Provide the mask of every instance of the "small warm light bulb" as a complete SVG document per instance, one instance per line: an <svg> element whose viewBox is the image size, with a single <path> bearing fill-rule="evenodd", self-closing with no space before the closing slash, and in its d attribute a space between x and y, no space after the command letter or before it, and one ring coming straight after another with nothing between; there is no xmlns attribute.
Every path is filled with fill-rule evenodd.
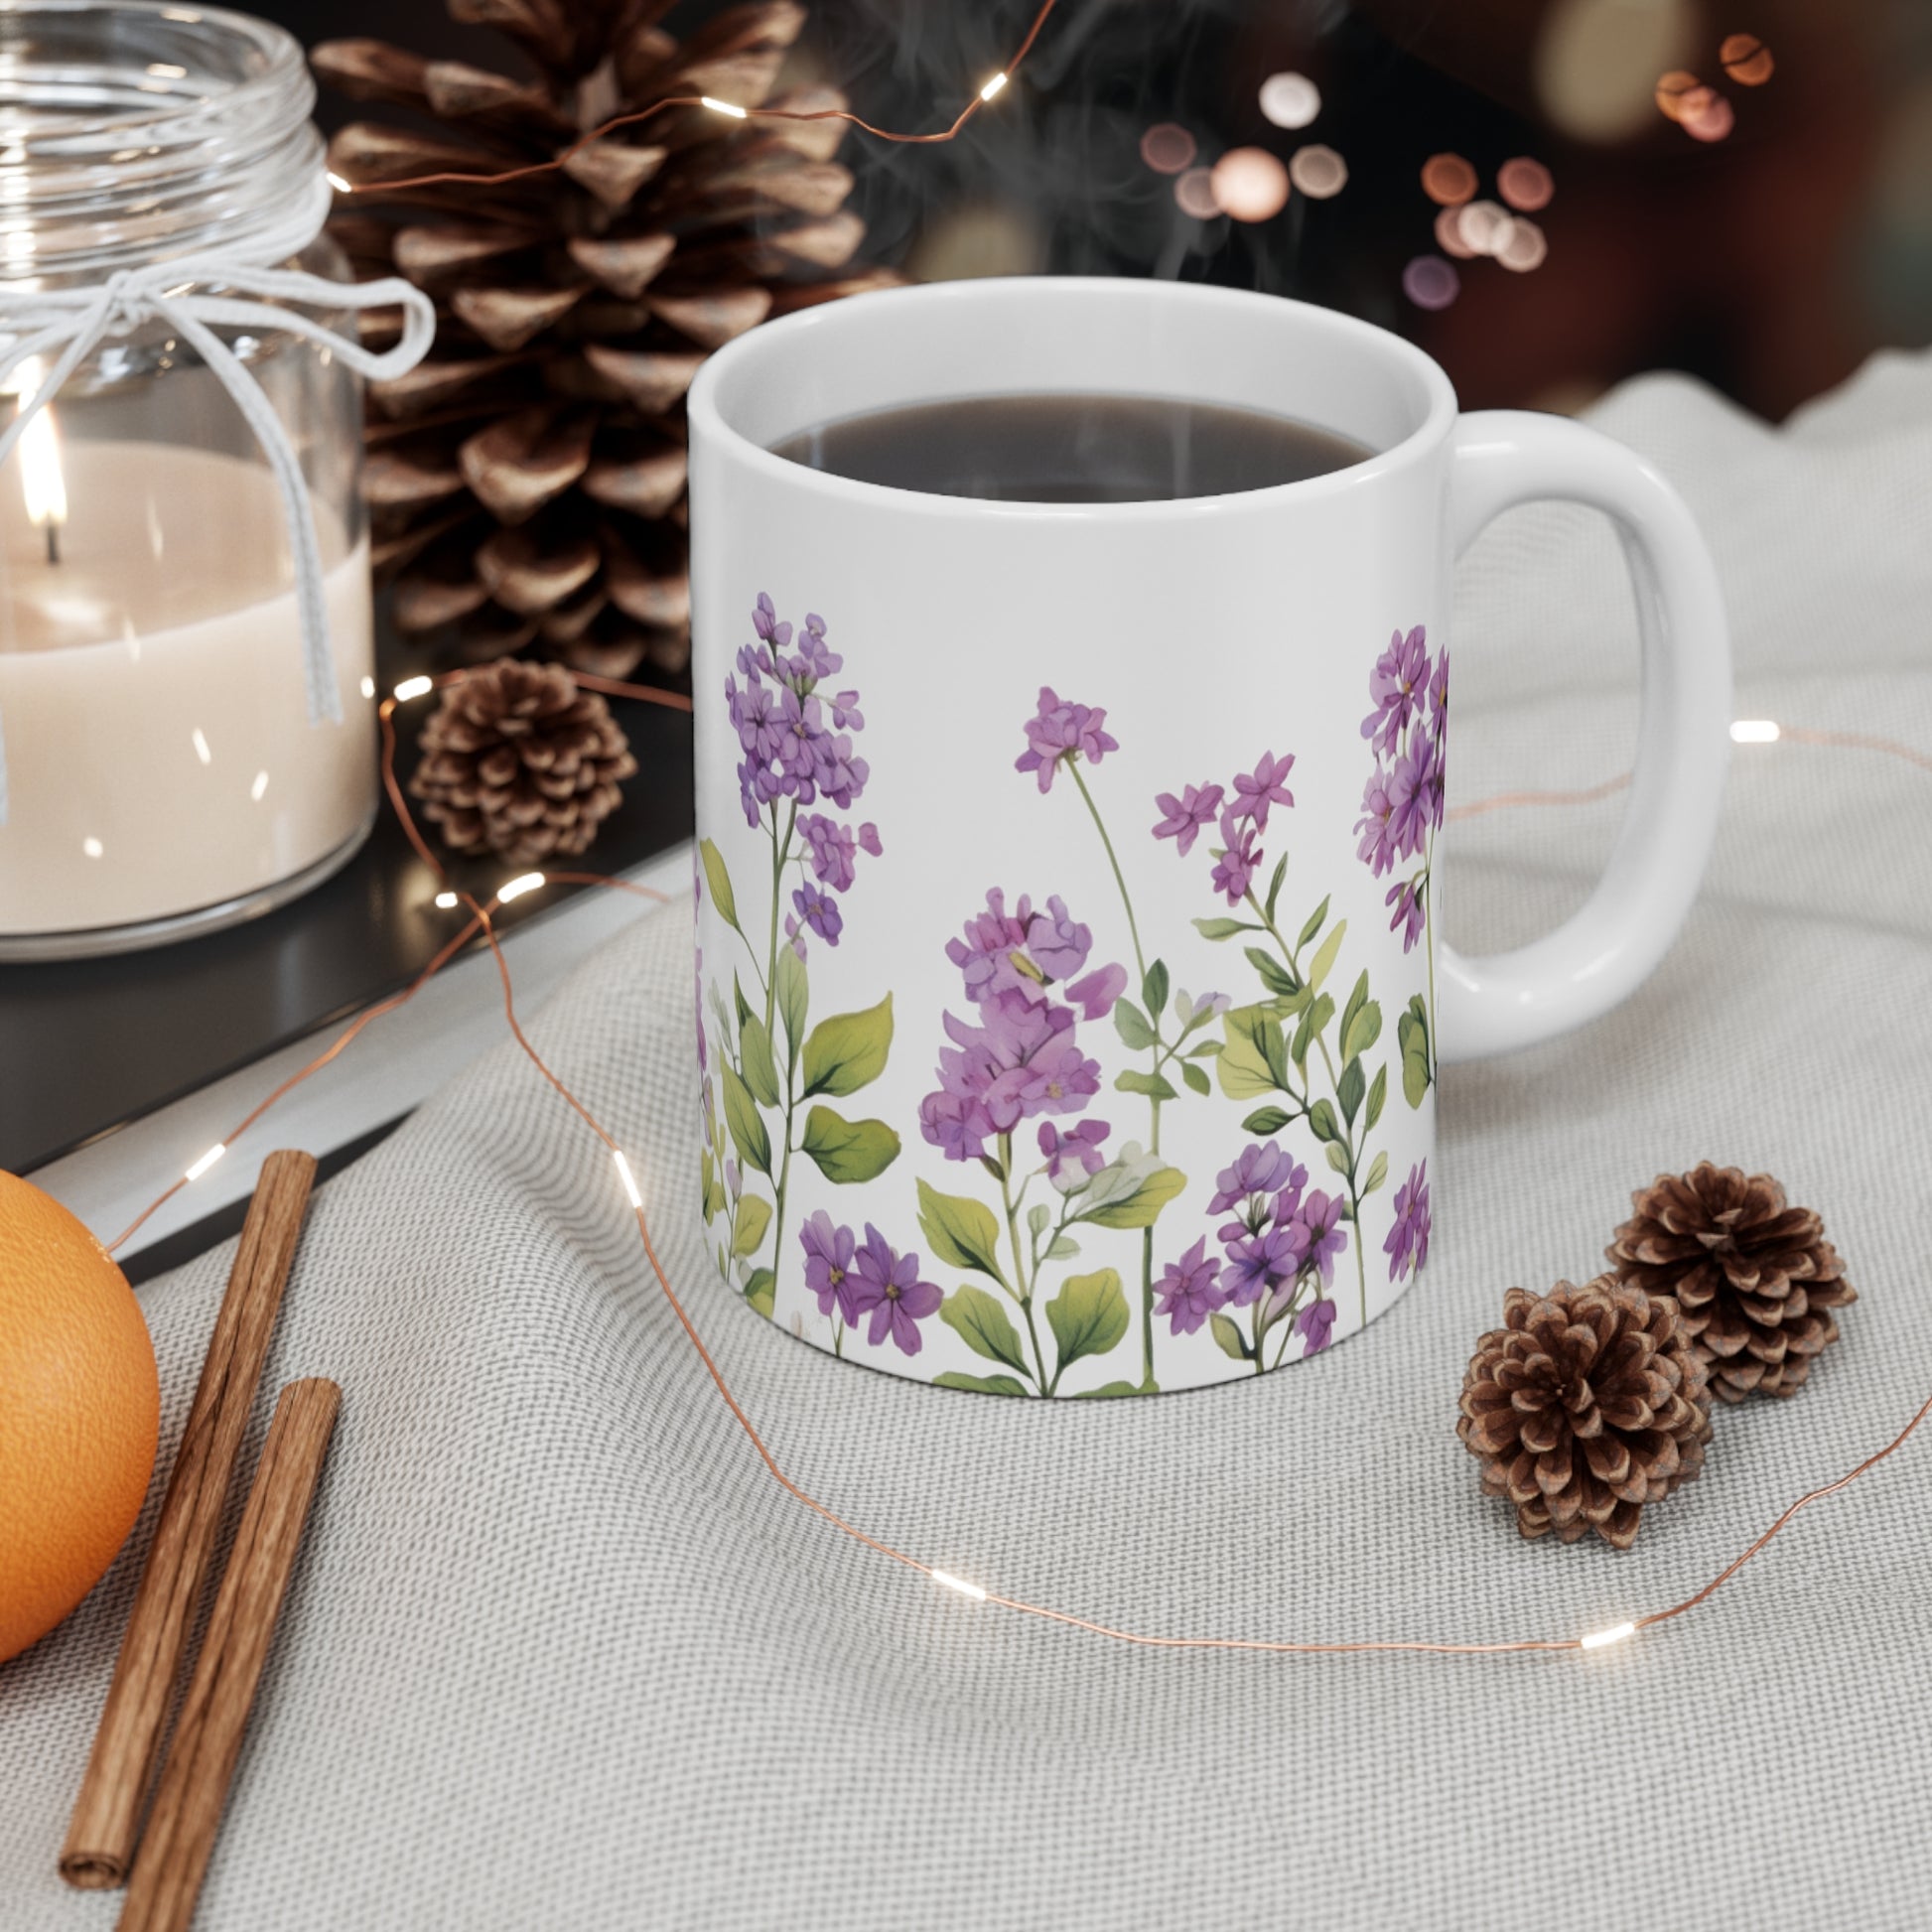
<svg viewBox="0 0 1932 1932"><path fill-rule="evenodd" d="M225 1143L216 1143L186 1170L185 1179L190 1182L196 1181L211 1169L226 1152Z"/></svg>
<svg viewBox="0 0 1932 1932"><path fill-rule="evenodd" d="M633 1209L641 1209L643 1205L641 1193L625 1156L621 1150L613 1150L616 1165L627 1197Z"/></svg>
<svg viewBox="0 0 1932 1932"><path fill-rule="evenodd" d="M987 1600L988 1592L984 1587L935 1568L928 1572L932 1582L961 1593L976 1601Z"/></svg>
<svg viewBox="0 0 1932 1932"><path fill-rule="evenodd" d="M1626 1621L1614 1626L1583 1636L1580 1640L1580 1647L1585 1650L1593 1650L1619 1642L1635 1634L1636 1626L1634 1622Z"/></svg>
<svg viewBox="0 0 1932 1932"><path fill-rule="evenodd" d="M361 695L365 700L375 698L376 688L373 677L365 674L361 678L359 687Z"/></svg>
<svg viewBox="0 0 1932 1932"><path fill-rule="evenodd" d="M334 171L326 171L326 177L331 187L339 193L347 195L354 192L352 184Z"/></svg>
<svg viewBox="0 0 1932 1932"><path fill-rule="evenodd" d="M452 891L442 891L435 896L434 904L440 909L453 909L459 902L458 895Z"/></svg>
<svg viewBox="0 0 1932 1932"><path fill-rule="evenodd" d="M700 96L703 105L712 110L736 118L743 119L748 118L748 110L744 107L707 95Z"/></svg>
<svg viewBox="0 0 1932 1932"><path fill-rule="evenodd" d="M1729 734L1733 744L1758 744L1777 742L1781 735L1781 728L1777 722L1770 720L1737 720L1730 725Z"/></svg>
<svg viewBox="0 0 1932 1932"><path fill-rule="evenodd" d="M403 680L394 689L394 697L397 702L407 702L427 693L434 688L434 680L429 676L420 674Z"/></svg>
<svg viewBox="0 0 1932 1932"><path fill-rule="evenodd" d="M1005 71L999 71L989 78L980 90L980 100L989 102L1005 87L1009 78Z"/></svg>
<svg viewBox="0 0 1932 1932"><path fill-rule="evenodd" d="M497 893L498 903L506 903L530 892L541 888L545 883L545 876L540 872L531 872L514 878L504 884Z"/></svg>
<svg viewBox="0 0 1932 1932"><path fill-rule="evenodd" d="M98 859L102 857L104 852L104 846L98 838L93 836L83 837L82 846L83 854L90 859Z"/></svg>

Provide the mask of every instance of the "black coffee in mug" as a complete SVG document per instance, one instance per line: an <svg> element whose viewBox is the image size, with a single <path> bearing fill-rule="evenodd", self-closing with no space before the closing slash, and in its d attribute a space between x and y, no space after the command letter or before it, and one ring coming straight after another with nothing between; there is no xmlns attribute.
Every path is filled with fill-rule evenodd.
<svg viewBox="0 0 1932 1932"><path fill-rule="evenodd" d="M1284 416L1178 399L1104 394L1050 393L977 396L861 414L818 425L774 445L775 454L810 468L851 480L931 494L1025 502L1102 503L1169 500L1243 492L1319 477L1365 460L1370 450L1328 431Z"/></svg>

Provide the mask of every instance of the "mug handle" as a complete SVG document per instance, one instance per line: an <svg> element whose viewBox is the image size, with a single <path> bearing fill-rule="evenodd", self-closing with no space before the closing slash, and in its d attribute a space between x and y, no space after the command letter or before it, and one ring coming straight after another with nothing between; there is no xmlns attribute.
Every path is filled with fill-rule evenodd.
<svg viewBox="0 0 1932 1932"><path fill-rule="evenodd" d="M1546 936L1507 953L1466 959L1446 945L1439 950L1440 1059L1464 1061L1537 1043L1595 1019L1628 996L1662 959L1694 902L1714 840L1728 755L1731 689L1727 626L1716 568L1688 507L1655 468L1622 445L1570 419L1517 410L1465 414L1454 429L1449 528L1457 558L1498 513L1529 500L1566 499L1601 509L1614 521L1631 572L1640 630L1641 712L1637 754L1625 816L1603 876L1584 907Z"/></svg>

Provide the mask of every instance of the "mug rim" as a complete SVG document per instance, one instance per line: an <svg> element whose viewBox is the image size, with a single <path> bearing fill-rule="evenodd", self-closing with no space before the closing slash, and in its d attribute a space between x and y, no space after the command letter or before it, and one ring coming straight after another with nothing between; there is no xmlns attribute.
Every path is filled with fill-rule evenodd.
<svg viewBox="0 0 1932 1932"><path fill-rule="evenodd" d="M750 330L705 358L687 396L693 448L706 441L731 450L734 460L774 482L842 502L972 518L1048 518L1112 522L1227 515L1233 507L1282 507L1365 486L1417 461L1447 437L1459 411L1452 385L1440 364L1414 344L1374 324L1314 304L1254 291L1125 277L1039 276L979 278L875 290L819 304ZM1420 381L1428 403L1421 423L1389 447L1322 475L1257 488L1191 497L1081 503L994 499L947 494L860 481L810 467L779 455L730 422L719 391L762 359L782 355L815 332L839 333L855 306L872 315L880 302L905 307L912 327L921 309L1024 304L1105 290L1108 299L1221 310L1267 306L1282 313L1282 326L1312 330L1372 350Z"/></svg>

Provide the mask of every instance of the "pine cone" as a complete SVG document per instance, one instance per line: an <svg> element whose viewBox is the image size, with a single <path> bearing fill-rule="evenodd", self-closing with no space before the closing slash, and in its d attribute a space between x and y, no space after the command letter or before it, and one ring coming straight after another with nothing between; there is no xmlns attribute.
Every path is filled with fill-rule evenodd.
<svg viewBox="0 0 1932 1932"><path fill-rule="evenodd" d="M486 850L516 864L536 864L556 855L579 855L589 847L600 824L621 801L619 782L637 770L623 733L601 696L581 691L563 667L506 660L476 670L444 689L440 707L422 729L421 758L408 786L453 851L464 854Z"/></svg>
<svg viewBox="0 0 1932 1932"><path fill-rule="evenodd" d="M765 104L807 12L796 0L769 0L719 14L682 44L655 24L666 0L447 0L458 22L501 29L534 73L520 80L367 40L325 42L311 57L321 77L355 98L414 109L435 131L358 122L333 138L329 165L357 191L331 227L361 275L400 273L435 297L439 330L432 355L408 375L372 387L366 483L378 572L393 580L396 624L455 662L482 662L536 646L579 668L623 678L641 662L674 674L689 662L684 395L705 354L770 315L897 279L878 270L813 281L847 265L865 230L844 207L853 177L833 160L845 123L737 121L700 108L673 109L594 142L557 171L486 189L458 184L386 193L382 183L431 172L487 173L553 159L592 127L669 95L711 94L745 105ZM803 85L769 102L804 111L844 106L834 89Z"/></svg>
<svg viewBox="0 0 1932 1932"><path fill-rule="evenodd" d="M1754 1392L1788 1398L1807 1382L1812 1359L1840 1333L1830 1311L1858 1299L1816 1212L1788 1206L1781 1183L1768 1174L1751 1175L1706 1163L1684 1176L1662 1176L1632 1196L1635 1214L1619 1228L1606 1254L1618 1279L1679 1301L1685 1328L1710 1372L1714 1394L1732 1404Z"/></svg>
<svg viewBox="0 0 1932 1932"><path fill-rule="evenodd" d="M1616 1284L1606 1275L1581 1288L1560 1281L1544 1298L1514 1287L1505 1295L1505 1326L1482 1336L1465 1375L1456 1433L1483 1464L1482 1489L1515 1503L1520 1534L1533 1541L1554 1530L1561 1542L1575 1542L1590 1530L1617 1549L1628 1548L1638 1533L1641 1510L1700 1474L1711 1428L1707 1377L1672 1301Z"/></svg>

